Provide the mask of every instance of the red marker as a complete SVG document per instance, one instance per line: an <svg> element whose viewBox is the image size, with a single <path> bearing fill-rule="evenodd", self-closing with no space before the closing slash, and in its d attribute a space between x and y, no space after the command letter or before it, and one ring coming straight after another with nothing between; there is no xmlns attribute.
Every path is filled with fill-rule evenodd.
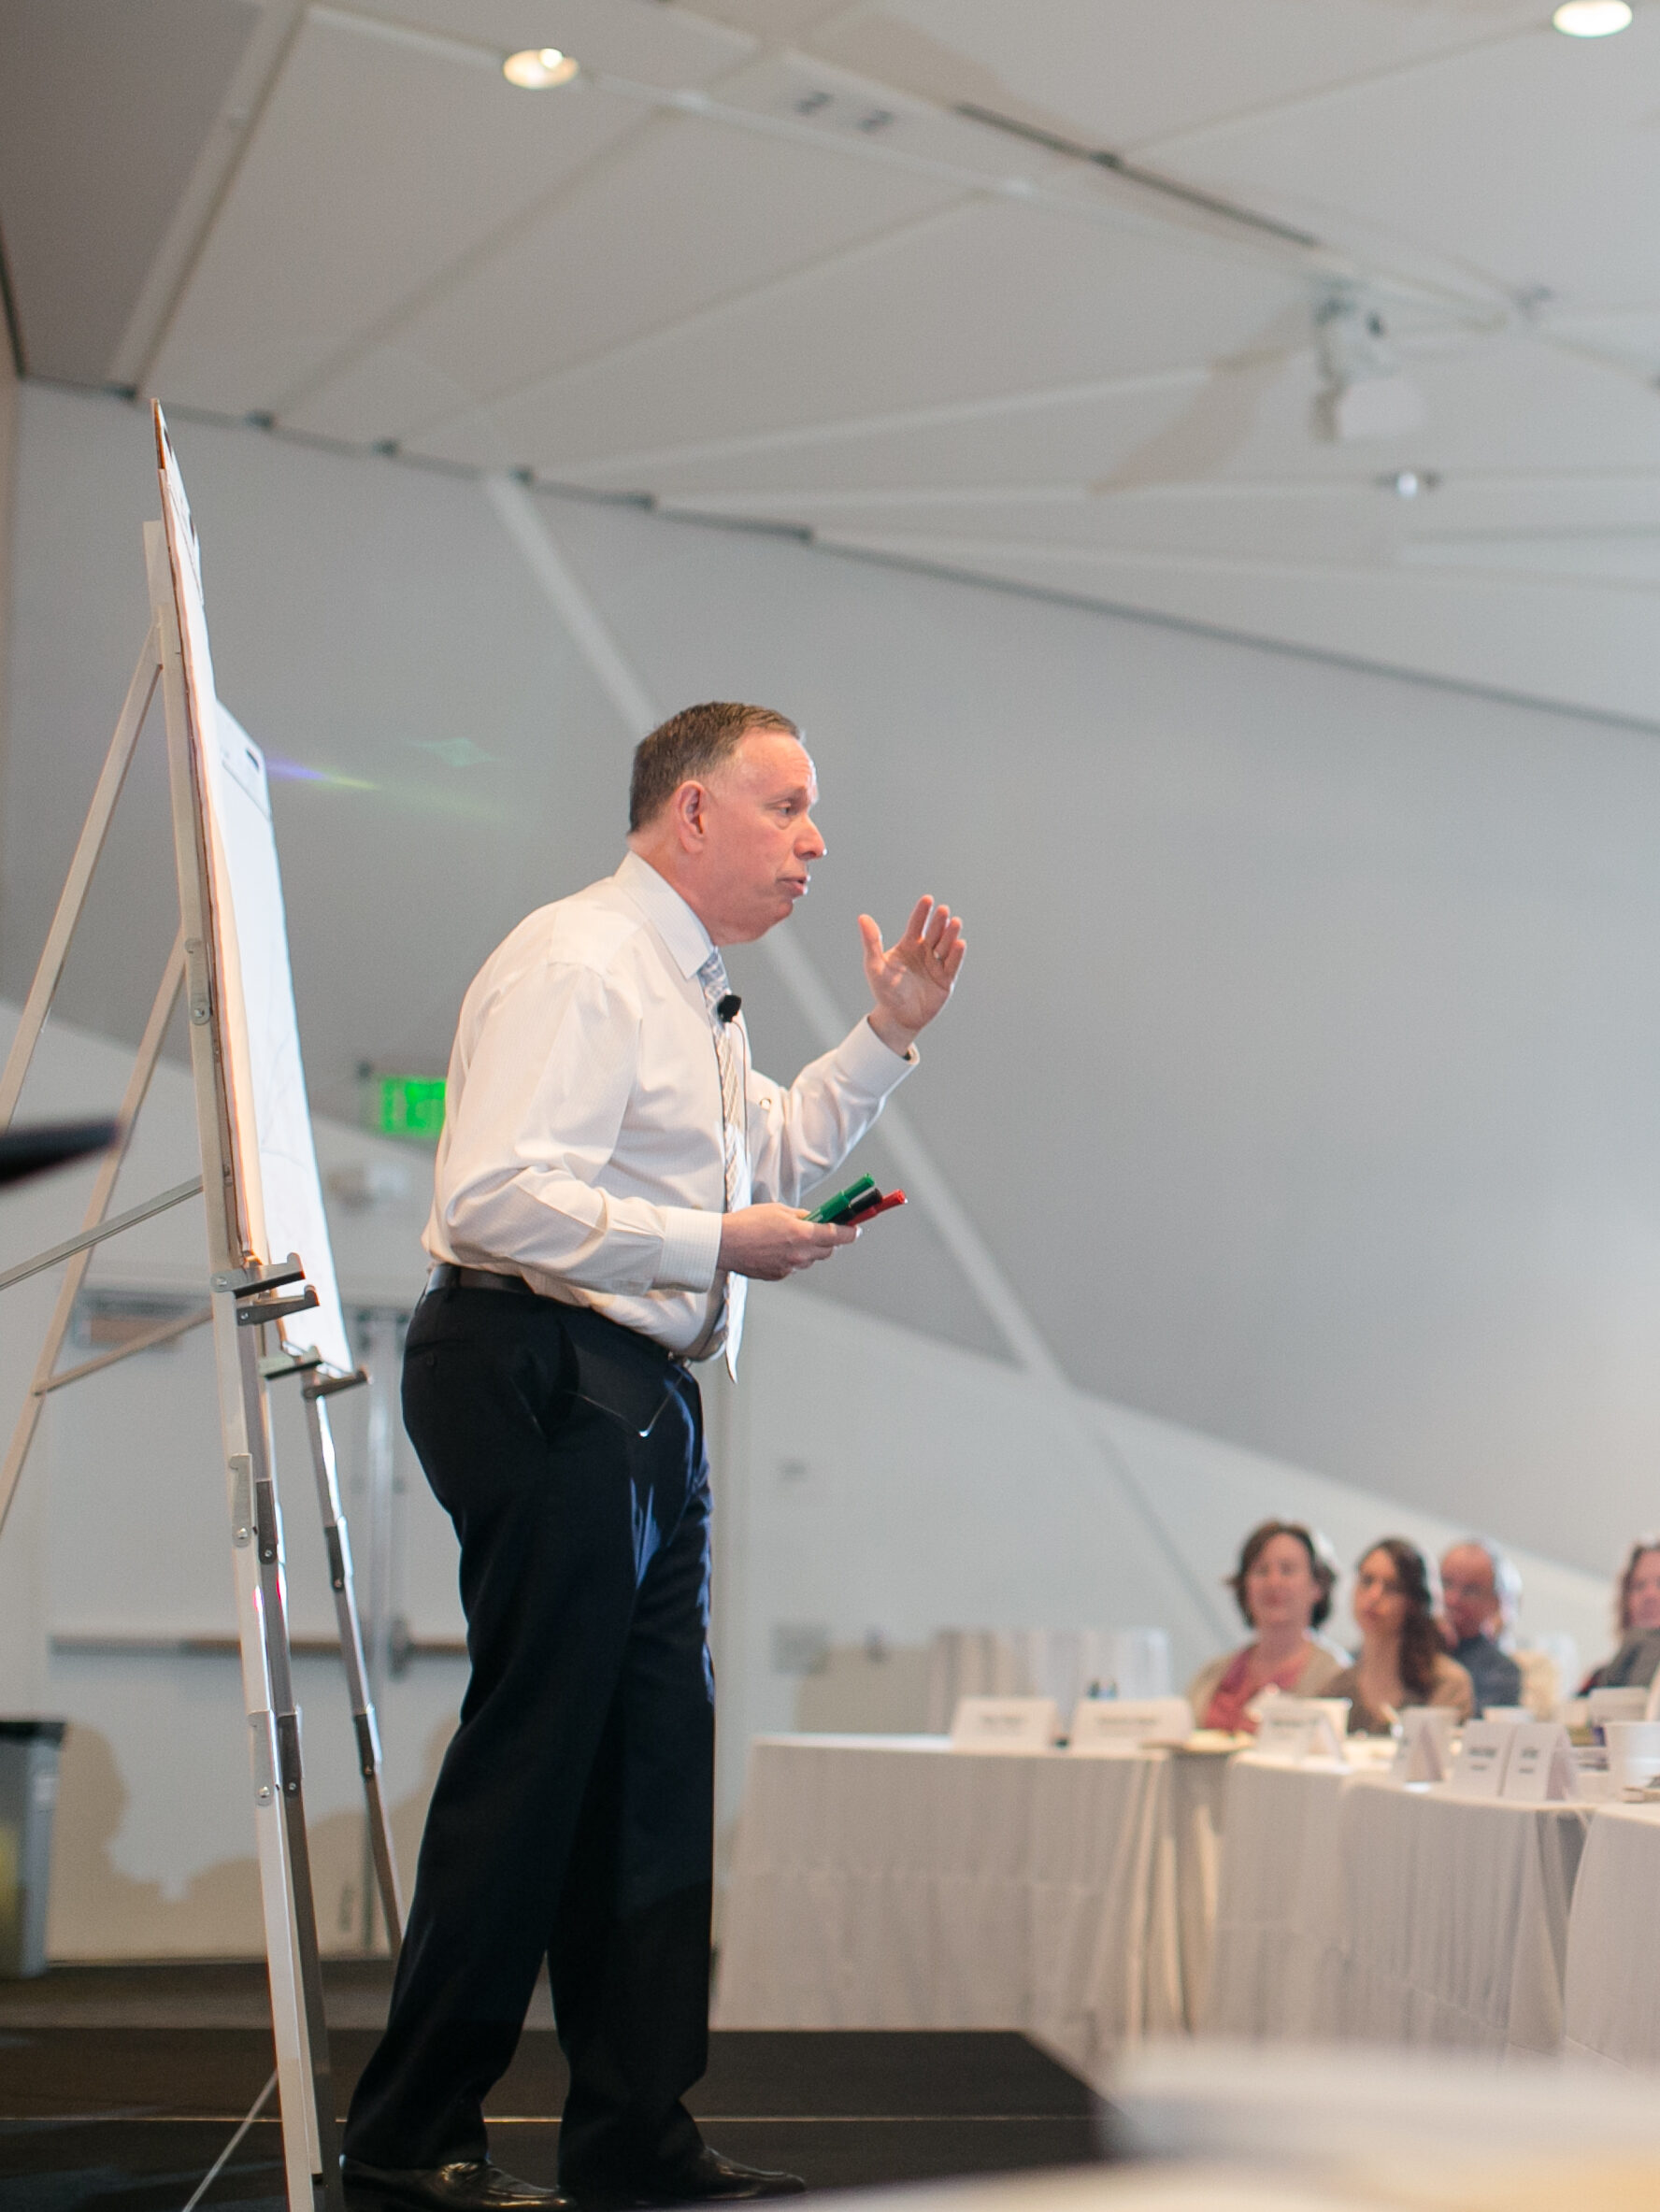
<svg viewBox="0 0 1660 2212"><path fill-rule="evenodd" d="M882 1199L880 1203L870 1207L857 1217L854 1225L861 1228L879 1216L907 1204L906 1195L902 1191L895 1191Z"/></svg>

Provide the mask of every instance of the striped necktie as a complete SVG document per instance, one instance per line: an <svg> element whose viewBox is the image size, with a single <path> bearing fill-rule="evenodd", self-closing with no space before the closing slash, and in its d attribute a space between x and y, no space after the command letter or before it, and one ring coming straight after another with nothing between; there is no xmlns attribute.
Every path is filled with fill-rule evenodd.
<svg viewBox="0 0 1660 2212"><path fill-rule="evenodd" d="M717 1008L731 988L719 949L712 951L697 972L711 1022L721 1083L725 1212L733 1211L750 1204L750 1187L745 1104L744 1037L735 1020L723 1020ZM731 1273L726 1277L720 1320L724 1330L724 1357L729 1375L736 1378L747 1287L747 1278Z"/></svg>

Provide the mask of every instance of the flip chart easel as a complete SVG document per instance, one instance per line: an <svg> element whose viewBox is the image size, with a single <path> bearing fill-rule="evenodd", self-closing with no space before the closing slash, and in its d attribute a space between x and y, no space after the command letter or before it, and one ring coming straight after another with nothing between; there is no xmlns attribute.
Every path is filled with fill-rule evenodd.
<svg viewBox="0 0 1660 2212"><path fill-rule="evenodd" d="M79 1234L0 1276L0 1287L64 1263L61 1290L25 1402L0 1469L0 1530L50 1392L204 1323L213 1331L289 2212L342 2212L341 2192L287 1617L282 1527L266 1393L279 1379L293 1377L302 1391L382 1913L394 1954L403 1915L380 1784L380 1761L326 1404L331 1394L366 1379L352 1360L334 1270L303 1081L281 894L262 755L216 697L195 531L160 406L153 409L163 521L144 529L152 619L0 1082L0 1131L8 1125L54 995L140 732L158 688L164 700L179 923L145 1028L120 1114L121 1135L101 1164ZM206 1197L210 1295L202 1308L64 1371L56 1364L96 1244L200 1192ZM108 1204L181 987L186 995L202 1176L111 1218Z"/></svg>

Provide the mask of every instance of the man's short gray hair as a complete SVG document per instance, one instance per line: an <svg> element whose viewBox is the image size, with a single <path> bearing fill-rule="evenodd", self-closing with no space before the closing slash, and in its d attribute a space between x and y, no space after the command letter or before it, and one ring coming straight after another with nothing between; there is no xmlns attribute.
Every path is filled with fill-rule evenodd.
<svg viewBox="0 0 1660 2212"><path fill-rule="evenodd" d="M735 752L745 735L753 730L774 731L799 738L801 730L789 718L770 709L747 703L708 702L680 711L649 734L635 749L631 782L629 825L631 835L650 825L684 782L705 779Z"/></svg>
<svg viewBox="0 0 1660 2212"><path fill-rule="evenodd" d="M1490 1538L1471 1534L1446 1548L1448 1552L1466 1548L1476 1548L1487 1558L1492 1571L1494 1590L1498 1607L1501 1632L1513 1626L1522 1598L1522 1579L1519 1570L1501 1547Z"/></svg>

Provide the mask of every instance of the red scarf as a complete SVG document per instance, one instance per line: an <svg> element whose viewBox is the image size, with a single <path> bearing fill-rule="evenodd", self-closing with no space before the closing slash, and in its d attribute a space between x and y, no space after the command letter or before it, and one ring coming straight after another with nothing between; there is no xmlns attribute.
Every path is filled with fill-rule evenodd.
<svg viewBox="0 0 1660 2212"><path fill-rule="evenodd" d="M1248 1646L1236 1654L1220 1680L1205 1713L1197 1720L1200 1727L1235 1733L1256 1734L1257 1719L1246 1712L1246 1705L1271 1683L1282 1692L1293 1693L1308 1662L1309 1653L1306 1646L1272 1673L1254 1682L1249 1677L1253 1647Z"/></svg>

